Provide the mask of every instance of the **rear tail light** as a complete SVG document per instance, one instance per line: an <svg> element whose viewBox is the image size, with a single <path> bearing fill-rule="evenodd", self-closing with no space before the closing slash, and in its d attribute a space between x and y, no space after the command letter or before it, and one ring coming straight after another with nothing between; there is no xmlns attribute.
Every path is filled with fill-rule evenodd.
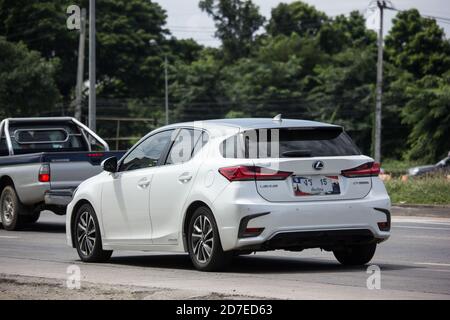
<svg viewBox="0 0 450 320"><path fill-rule="evenodd" d="M42 164L39 170L38 179L39 182L50 182L50 166L47 164Z"/></svg>
<svg viewBox="0 0 450 320"><path fill-rule="evenodd" d="M361 165L357 167L350 169L342 170L341 173L344 176L349 178L358 177L363 177L378 176L380 173L380 164L376 162L368 162L366 163Z"/></svg>
<svg viewBox="0 0 450 320"><path fill-rule="evenodd" d="M89 152L88 157L102 157L105 155L102 153L90 153Z"/></svg>
<svg viewBox="0 0 450 320"><path fill-rule="evenodd" d="M264 180L284 180L292 174L292 172L280 171L260 167L252 166L236 166L232 167L219 168L219 172L231 182L236 181L241 181Z"/></svg>

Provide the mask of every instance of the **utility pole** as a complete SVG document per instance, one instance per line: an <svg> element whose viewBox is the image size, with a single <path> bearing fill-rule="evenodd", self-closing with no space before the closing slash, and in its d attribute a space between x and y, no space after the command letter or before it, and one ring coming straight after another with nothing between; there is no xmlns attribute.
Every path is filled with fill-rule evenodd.
<svg viewBox="0 0 450 320"><path fill-rule="evenodd" d="M168 77L168 63L167 54L164 54L164 66L165 86L165 124L168 125L169 123L169 98ZM153 39L151 39L148 43L152 46L156 46L157 49L161 54L162 52L161 48L158 45L157 41Z"/></svg>
<svg viewBox="0 0 450 320"><path fill-rule="evenodd" d="M86 9L82 7L81 14L81 21L79 42L78 59L77 77L76 92L75 118L81 122L82 110L82 92L83 86L84 64L85 41L86 25Z"/></svg>
<svg viewBox="0 0 450 320"><path fill-rule="evenodd" d="M168 64L167 55L165 55L165 59L164 63L165 67L165 124L168 125L169 123L169 114L168 87Z"/></svg>
<svg viewBox="0 0 450 320"><path fill-rule="evenodd" d="M386 1L377 1L377 5L379 9L380 13L380 25L378 39L378 54L377 69L376 92L376 97L375 120L375 129L374 158L376 162L380 162L381 158L381 143L382 121L382 89L383 67L383 11L386 6Z"/></svg>
<svg viewBox="0 0 450 320"><path fill-rule="evenodd" d="M95 0L90 0L89 9L89 121L88 125L91 130L95 132L96 130L96 87L95 89L96 81L96 41L95 37L96 33L95 28Z"/></svg>

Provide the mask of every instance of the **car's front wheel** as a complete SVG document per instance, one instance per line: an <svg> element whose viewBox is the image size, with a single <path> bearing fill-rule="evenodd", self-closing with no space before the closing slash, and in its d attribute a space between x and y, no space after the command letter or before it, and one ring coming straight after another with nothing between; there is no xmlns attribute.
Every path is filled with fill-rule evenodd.
<svg viewBox="0 0 450 320"><path fill-rule="evenodd" d="M226 267L230 262L233 256L232 252L224 252L221 244L217 226L213 215L210 209L206 207L198 207L190 219L187 238L189 254L193 264L198 270L205 271L215 271Z"/></svg>
<svg viewBox="0 0 450 320"><path fill-rule="evenodd" d="M334 255L339 262L344 265L348 265L355 266L367 264L373 257L375 253L376 249L376 243L370 243L372 244L356 245L350 246L346 248L333 251Z"/></svg>
<svg viewBox="0 0 450 320"><path fill-rule="evenodd" d="M78 210L76 214L74 229L75 245L80 259L85 262L103 262L108 260L112 256L112 251L108 250L103 250L102 243L101 234L98 221L94 210L92 206L88 204L83 204Z"/></svg>

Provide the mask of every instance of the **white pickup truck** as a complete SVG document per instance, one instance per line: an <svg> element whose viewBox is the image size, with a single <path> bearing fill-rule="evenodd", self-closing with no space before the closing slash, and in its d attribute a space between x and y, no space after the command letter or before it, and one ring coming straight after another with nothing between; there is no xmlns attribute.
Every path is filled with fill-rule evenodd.
<svg viewBox="0 0 450 320"><path fill-rule="evenodd" d="M101 160L113 156L120 158L125 152L110 152L107 143L82 123L73 118L67 117L55 117L53 118L12 118L3 120L0 124L0 220L5 230L15 230L28 223L32 223L38 221L41 210L49 210L61 215L65 213L66 205L71 201L73 192L82 181L101 172Z"/></svg>

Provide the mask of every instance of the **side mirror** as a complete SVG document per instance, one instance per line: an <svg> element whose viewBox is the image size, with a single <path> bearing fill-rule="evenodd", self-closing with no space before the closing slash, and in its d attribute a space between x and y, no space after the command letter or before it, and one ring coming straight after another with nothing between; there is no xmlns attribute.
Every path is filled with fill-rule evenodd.
<svg viewBox="0 0 450 320"><path fill-rule="evenodd" d="M103 170L109 172L113 172L111 173L117 172L117 163L118 165L117 158L115 157L111 157L102 161L101 165Z"/></svg>

